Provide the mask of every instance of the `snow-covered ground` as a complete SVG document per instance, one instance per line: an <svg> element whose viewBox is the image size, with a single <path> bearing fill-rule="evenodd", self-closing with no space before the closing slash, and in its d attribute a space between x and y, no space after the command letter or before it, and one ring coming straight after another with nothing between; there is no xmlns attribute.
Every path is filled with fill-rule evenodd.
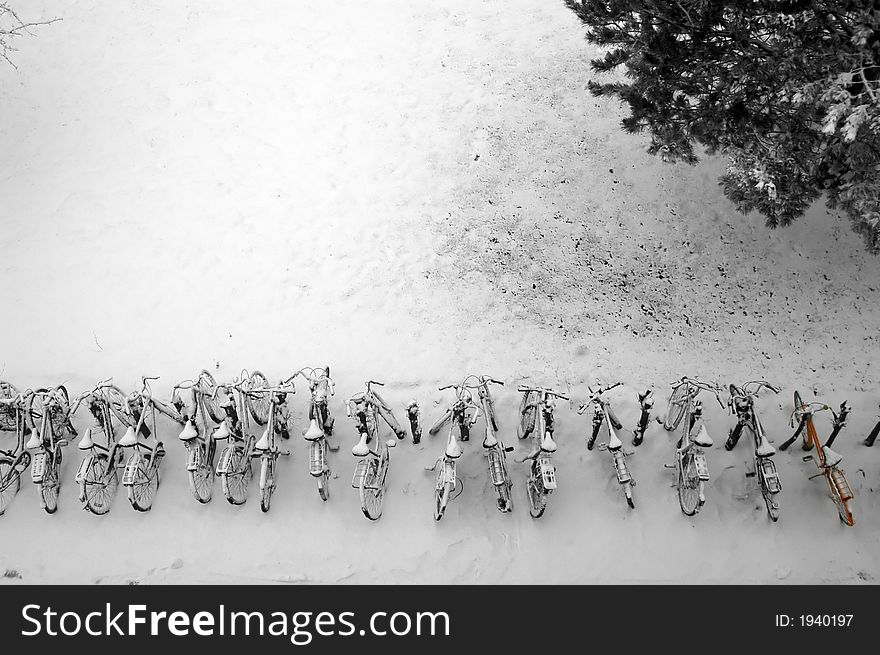
<svg viewBox="0 0 880 655"><path fill-rule="evenodd" d="M153 512L136 514L121 495L109 516L95 517L78 510L72 479L81 454L69 449L59 512L45 516L29 477L1 523L0 571L17 571L20 582L551 582L876 582L880 575L880 449L859 445L876 419L880 268L843 221L818 207L788 230L768 231L757 216L739 216L715 183L724 162L672 167L644 154L644 140L619 132L620 107L587 94L588 60L595 55L574 16L559 2L508 0L414 2L50 1L29 0L18 7L26 18L64 18L20 44L16 70L0 66L0 304L4 309L0 377L22 387L64 383L75 393L106 377L132 389L142 375L161 375L158 392L206 367L229 380L243 367L262 369L276 379L304 365L331 364L338 387L333 409L345 446L335 455L332 498L322 504L307 473L306 444L298 438L282 467L271 514L262 515L254 495L242 508L229 506L219 494L205 507L190 498L173 425L165 424L169 452ZM733 419L706 400L709 425L719 446L708 454L713 475L707 507L692 520L680 514L668 470L674 441L655 422L632 461L638 509L628 511L604 453L585 451L588 419L573 412L595 380L627 382L611 396L627 429L637 420L636 390L654 385L661 413L670 381L686 373L732 383L763 377L785 388L779 396L761 400L765 426L777 443L787 436L792 389L855 406L849 426L837 442L856 495L856 527L844 528L798 447L776 456L783 484L781 521L771 525L744 469L751 450L745 441L731 454L719 447ZM401 419L403 402L415 396L429 422L443 410L436 386L484 372L509 381L497 396L504 437L514 443L518 381L552 384L574 397L557 411L559 487L541 521L529 518L524 495L525 466L513 466L517 507L511 516L496 512L478 443L467 444L459 469L466 488L439 524L432 519L432 476L423 471L444 449L440 437L394 449L384 517L375 524L364 519L349 483L354 464L342 402L369 378L384 380ZM294 397L294 430L304 427L305 392Z"/></svg>

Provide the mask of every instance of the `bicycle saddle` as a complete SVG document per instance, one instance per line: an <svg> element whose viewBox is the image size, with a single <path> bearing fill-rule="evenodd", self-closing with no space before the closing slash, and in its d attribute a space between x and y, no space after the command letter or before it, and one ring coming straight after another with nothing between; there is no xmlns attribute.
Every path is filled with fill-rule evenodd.
<svg viewBox="0 0 880 655"><path fill-rule="evenodd" d="M844 457L827 446L823 446L822 451L824 455L825 459L825 467L832 467L838 465Z"/></svg>
<svg viewBox="0 0 880 655"><path fill-rule="evenodd" d="M255 450L268 450L269 446L269 432L268 427L263 433L261 437L254 446Z"/></svg>
<svg viewBox="0 0 880 655"><path fill-rule="evenodd" d="M138 441L134 428L129 425L123 436L118 443L123 447L128 447L137 445Z"/></svg>
<svg viewBox="0 0 880 655"><path fill-rule="evenodd" d="M228 427L227 421L224 420L213 433L213 438L216 440L223 440L229 438L231 433Z"/></svg>
<svg viewBox="0 0 880 655"><path fill-rule="evenodd" d="M482 445L485 448L491 448L495 446L498 442L491 430L487 430L486 436L484 439Z"/></svg>
<svg viewBox="0 0 880 655"><path fill-rule="evenodd" d="M714 443L707 430L704 424L701 424L699 429L696 435L692 437L692 441L695 445L706 448L713 447Z"/></svg>
<svg viewBox="0 0 880 655"><path fill-rule="evenodd" d="M551 434L549 431L545 433L544 437L541 442L540 449L542 451L550 453L557 451L557 445L553 439Z"/></svg>
<svg viewBox="0 0 880 655"><path fill-rule="evenodd" d="M770 457L776 453L776 449L764 438L761 441L758 447L755 452L758 457Z"/></svg>
<svg viewBox="0 0 880 655"><path fill-rule="evenodd" d="M181 441L188 441L193 439L198 436L198 432L191 420L187 420L184 427L178 436Z"/></svg>
<svg viewBox="0 0 880 655"><path fill-rule="evenodd" d="M83 450L88 450L92 448L94 444L92 437L92 429L88 428L85 432L83 437L78 443L78 449Z"/></svg>
<svg viewBox="0 0 880 655"><path fill-rule="evenodd" d="M38 429L35 428L31 430L31 435L25 446L28 449L32 449L39 448L42 444L42 440L40 437Z"/></svg>
<svg viewBox="0 0 880 655"><path fill-rule="evenodd" d="M609 439L606 447L610 450L617 450L621 448L623 444L618 437L615 430L609 428Z"/></svg>
<svg viewBox="0 0 880 655"><path fill-rule="evenodd" d="M448 441L445 453L446 457L452 459L456 459L462 455L462 450L459 443L457 439L452 438Z"/></svg>
<svg viewBox="0 0 880 655"><path fill-rule="evenodd" d="M365 433L361 433L360 439L358 443L353 446L351 451L354 456L361 457L368 455L370 451L369 447L367 443L368 435Z"/></svg>
<svg viewBox="0 0 880 655"><path fill-rule="evenodd" d="M316 419L312 419L309 428L302 433L305 439L310 441L314 441L324 436L323 430L319 427Z"/></svg>

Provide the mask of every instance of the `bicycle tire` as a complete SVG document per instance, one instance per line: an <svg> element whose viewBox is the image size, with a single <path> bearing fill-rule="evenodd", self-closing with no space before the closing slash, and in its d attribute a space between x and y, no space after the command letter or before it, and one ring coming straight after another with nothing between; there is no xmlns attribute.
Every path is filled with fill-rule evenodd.
<svg viewBox="0 0 880 655"><path fill-rule="evenodd" d="M627 503L631 510L635 508L635 506L633 494L632 487L628 482L625 486L624 492Z"/></svg>
<svg viewBox="0 0 880 655"><path fill-rule="evenodd" d="M687 453L677 466L678 476L678 494L681 511L688 516L692 516L696 514L700 506L699 491L699 478L692 453Z"/></svg>
<svg viewBox="0 0 880 655"><path fill-rule="evenodd" d="M738 422L734 427L725 443L724 447L727 451L731 451L738 443L742 434L743 428L744 427L742 423Z"/></svg>
<svg viewBox="0 0 880 655"><path fill-rule="evenodd" d="M0 464L0 517L6 512L20 489L20 473L16 472L12 463L8 461L2 461Z"/></svg>
<svg viewBox="0 0 880 655"><path fill-rule="evenodd" d="M593 449L601 427L601 423L597 423L593 425L591 435L587 442L587 450L593 450Z"/></svg>
<svg viewBox="0 0 880 655"><path fill-rule="evenodd" d="M225 411L221 405L219 399L212 397L217 387L216 380L210 372L204 369L200 373L199 380L207 377L209 389L202 395L202 400L209 416L216 423L222 423L226 416Z"/></svg>
<svg viewBox="0 0 880 655"><path fill-rule="evenodd" d="M269 406L271 402L270 394L266 393L259 394L259 398L254 398L249 392L246 396L246 403L249 411L255 422L262 426L268 422L269 412ZM249 380L251 387L268 387L269 385L267 378L261 371L256 370L251 373Z"/></svg>
<svg viewBox="0 0 880 655"><path fill-rule="evenodd" d="M94 455L86 470L81 485L84 509L95 515L104 515L109 512L119 484L118 471L108 458L100 458Z"/></svg>
<svg viewBox="0 0 880 655"><path fill-rule="evenodd" d="M546 496L543 491L543 485L539 488L535 478L530 478L528 482L527 491L530 507L530 514L533 519L537 519L542 517L546 509Z"/></svg>
<svg viewBox="0 0 880 655"><path fill-rule="evenodd" d="M326 502L330 497L329 488L329 472L325 470L321 475L317 477L317 483L319 496L322 500Z"/></svg>
<svg viewBox="0 0 880 655"><path fill-rule="evenodd" d="M58 499L60 491L60 471L62 460L62 453L59 447L55 454L51 459L51 463L46 469L40 487L40 493L46 513L53 514L57 511L58 505Z"/></svg>
<svg viewBox="0 0 880 655"><path fill-rule="evenodd" d="M451 491L449 485L444 480L445 462L439 462L440 467L437 476L437 482L435 486L435 501L434 518L437 522L442 519L449 501Z"/></svg>
<svg viewBox="0 0 880 655"><path fill-rule="evenodd" d="M151 461L145 470L139 470L137 479L128 489L128 495L130 503L135 510L141 512L146 512L151 510L154 500L160 484L158 467L153 466Z"/></svg>
<svg viewBox="0 0 880 655"><path fill-rule="evenodd" d="M863 445L870 447L874 444L877 438L880 433L880 421L874 427L865 440Z"/></svg>
<svg viewBox="0 0 880 655"><path fill-rule="evenodd" d="M491 395L487 393L487 406L490 420L493 431L498 432L499 428L497 422L497 418L495 410L494 401Z"/></svg>
<svg viewBox="0 0 880 655"><path fill-rule="evenodd" d="M498 509L503 513L509 513L513 510L512 487L512 483L509 479L504 483L495 487L498 495Z"/></svg>
<svg viewBox="0 0 880 655"><path fill-rule="evenodd" d="M778 505L770 492L766 488L762 482L761 486L762 494L766 507L769 518L774 522L777 522L780 514Z"/></svg>
<svg viewBox="0 0 880 655"><path fill-rule="evenodd" d="M687 383L681 383L673 392L670 398L663 424L664 428L668 431L672 431L677 428L684 415L686 409L684 401L689 391Z"/></svg>
<svg viewBox="0 0 880 655"><path fill-rule="evenodd" d="M274 467L275 463L273 457L269 456L262 459L261 481L263 484L261 490L261 511L266 513L270 510L271 504L271 500L275 485L274 472Z"/></svg>
<svg viewBox="0 0 880 655"><path fill-rule="evenodd" d="M538 407L536 402L529 402L534 397L538 395L534 392L524 392L520 405L520 422L518 434L519 439L523 439L529 436L534 430L536 423Z"/></svg>
<svg viewBox="0 0 880 655"><path fill-rule="evenodd" d="M375 459L371 458L371 461L367 463L367 469L361 478L360 483L360 490L361 508L366 518L372 521L378 520L382 514L385 488L384 471L375 488L367 487L367 480L370 476L372 468L376 470L372 473L377 479L380 477L378 469L378 464Z"/></svg>
<svg viewBox="0 0 880 655"><path fill-rule="evenodd" d="M230 468L234 472L221 474L221 480L224 494L228 502L233 505L242 505L246 502L250 483L253 476L253 470L251 461L244 449L236 448L231 457ZM243 461L247 459L246 463Z"/></svg>
<svg viewBox="0 0 880 655"><path fill-rule="evenodd" d="M190 490L194 498L201 504L205 504L211 501L212 497L215 473L214 468L208 458L207 453L202 452L202 465L193 470L188 471L188 479ZM199 445L199 448L205 450L205 445Z"/></svg>

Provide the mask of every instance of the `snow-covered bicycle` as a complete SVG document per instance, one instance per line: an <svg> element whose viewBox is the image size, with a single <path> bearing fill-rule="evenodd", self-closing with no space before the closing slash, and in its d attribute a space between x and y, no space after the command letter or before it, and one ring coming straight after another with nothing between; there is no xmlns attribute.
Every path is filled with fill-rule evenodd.
<svg viewBox="0 0 880 655"><path fill-rule="evenodd" d="M618 382L605 387L600 386L595 391L588 387L591 397L578 409L578 414L583 414L591 405L593 406L592 429L591 434L587 441L587 450L592 450L598 435L603 425L607 428L608 440L599 444L599 449L607 451L611 456L611 462L616 478L624 493L629 508L635 508L633 492L636 483L629 470L626 460L632 453L626 451L616 431L622 429L622 425L614 413L609 402L602 395L623 384Z"/></svg>
<svg viewBox="0 0 880 655"><path fill-rule="evenodd" d="M31 475L32 482L39 487L41 508L51 515L57 510L61 483L61 468L64 448L69 442L68 437L75 437L77 434L70 421L70 407L67 389L62 384L51 389L38 389L29 395L28 412L32 422L31 435L25 447L32 452Z"/></svg>
<svg viewBox="0 0 880 655"><path fill-rule="evenodd" d="M530 471L527 483L527 492L530 508L530 513L533 518L540 518L544 514L548 497L557 487L556 468L551 459L558 447L552 437L555 426L554 412L556 399L569 400L568 397L549 388L520 385L517 390L523 394L520 409L520 422L518 433L520 440L531 436L534 443L532 452L518 461L522 463L530 461Z"/></svg>
<svg viewBox="0 0 880 655"><path fill-rule="evenodd" d="M346 401L346 414L355 421L359 440L352 449L352 453L358 460L352 480L351 486L359 491L362 511L369 520L377 520L382 515L386 486L386 482L390 461L389 448L396 446L396 439L384 439L380 434L380 416L396 435L401 429L391 409L375 391L373 386L384 386L381 382L370 380L365 383L366 390L353 396Z"/></svg>
<svg viewBox="0 0 880 655"><path fill-rule="evenodd" d="M720 389L717 384L703 382L683 376L679 381L672 384L673 392L670 399L664 424L666 430L673 431L681 424L681 435L677 443L674 456L674 463L664 466L676 469L676 484L681 511L688 516L694 516L706 502L705 491L705 483L711 479L704 449L712 447L713 443L702 418L702 402L696 398L701 391L709 391L714 394L720 406L724 407L720 397Z"/></svg>
<svg viewBox="0 0 880 655"><path fill-rule="evenodd" d="M303 432L303 436L309 443L309 472L316 480L319 495L324 502L329 499L329 481L331 471L327 454L329 450L338 450L338 446L330 447L328 437L332 434L334 422L328 407L328 395L335 395L335 386L330 376L330 370L328 366L321 368L303 368L297 374L305 378L308 383L310 392L309 425Z"/></svg>
<svg viewBox="0 0 880 655"><path fill-rule="evenodd" d="M782 487L775 464L772 458L776 451L767 438L755 406L755 402L761 389L765 388L775 393L779 393L778 389L765 381L749 381L740 386L730 384L728 404L731 411L737 415L737 424L733 427L725 444L726 450L730 451L735 447L743 432L751 433L754 445L753 470L746 473L747 477L756 477L770 518L774 522L778 520L780 508L776 498Z"/></svg>

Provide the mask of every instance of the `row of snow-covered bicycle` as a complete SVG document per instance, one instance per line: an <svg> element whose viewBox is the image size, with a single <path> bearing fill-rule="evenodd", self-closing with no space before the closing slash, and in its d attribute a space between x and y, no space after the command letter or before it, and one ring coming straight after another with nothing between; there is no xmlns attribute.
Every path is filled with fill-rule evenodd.
<svg viewBox="0 0 880 655"><path fill-rule="evenodd" d="M322 500L328 500L331 471L328 453L339 448L330 444L334 426L328 399L336 392L328 367L304 368L277 384L270 384L263 373L243 371L232 383L218 383L207 370L174 386L168 403L152 395L149 376L142 378L141 390L126 394L108 379L71 400L64 385L20 392L10 383L0 381L0 429L15 432L16 447L0 451L0 514L4 513L20 489L20 478L29 467L44 510L53 514L58 507L63 452L76 433L71 417L84 405L94 421L76 444L84 454L75 477L83 509L98 515L109 513L121 480L134 510L149 511L159 488L159 469L166 451L159 437L158 414L163 414L181 426L178 437L187 450L185 468L193 497L202 504L211 501L217 476L226 499L235 506L246 503L257 459L259 463L260 508L267 513L277 484L277 459L290 453L281 446L290 436L289 395L295 393L295 380L302 377L309 389L308 425L301 433L309 445L308 468ZM703 419L701 392L711 393L738 418L724 445L730 451L746 433L754 445L752 469L745 475L756 479L770 519L777 521L780 510L777 498L782 486L773 458L776 451L764 431L755 402L760 390L779 391L764 380L729 386L726 406L719 385L685 377L673 383L666 414L657 421L679 434L671 462L681 511L692 516L706 503L705 486L710 478L706 450L714 445ZM509 513L513 510L512 480L506 456L515 449L502 442L491 386L504 384L491 376L470 376L439 391L452 390L455 398L428 431L432 436L449 424L444 452L428 469L435 472L434 517L440 521L449 503L464 491L455 467L473 427L483 418L482 448L498 510ZM372 521L381 517L392 448L408 434L376 389L383 383L370 380L363 391L345 400L346 413L355 424L357 440L351 452L357 459L351 486L359 491L362 513ZM541 518L558 483L552 455L556 452L554 412L557 400L569 401L568 396L547 387L520 385L518 438L532 442L527 454L516 461L528 465L526 492L531 516ZM805 402L796 391L791 419L794 435L778 447L784 451L800 437L819 471L814 477L824 477L841 519L848 525L855 524L850 504L854 496L832 444L844 426L850 410L845 401L837 411L821 402ZM623 428L605 394L619 386L620 382L592 389L577 413L592 412L585 447L598 449L607 453L616 479L630 508L635 508L634 479L626 460L631 455L618 434ZM641 413L632 434L632 446L640 446L651 421L652 391L637 394ZM419 404L413 399L405 408L413 443L420 443L422 432ZM813 416L829 410L833 427L824 445L818 435ZM872 445L880 432L879 421L864 443ZM383 424L392 430L394 438L383 437Z"/></svg>

